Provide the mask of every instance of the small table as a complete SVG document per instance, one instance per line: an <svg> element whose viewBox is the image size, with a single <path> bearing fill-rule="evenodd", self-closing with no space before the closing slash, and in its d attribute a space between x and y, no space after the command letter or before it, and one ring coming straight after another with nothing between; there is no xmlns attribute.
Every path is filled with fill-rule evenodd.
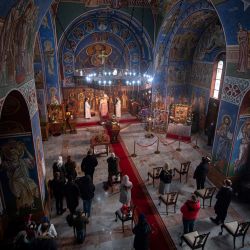
<svg viewBox="0 0 250 250"><path fill-rule="evenodd" d="M56 122L58 121L50 123L49 124L49 134L54 135L52 136L57 136L62 134L63 132L64 123L65 122L61 121Z"/></svg>
<svg viewBox="0 0 250 250"><path fill-rule="evenodd" d="M96 135L91 138L90 142L90 146L93 150L95 155L95 147L97 146L104 145L106 150L106 154L108 155L109 151L110 138L109 135L105 134L104 133L100 139L100 136L98 135Z"/></svg>

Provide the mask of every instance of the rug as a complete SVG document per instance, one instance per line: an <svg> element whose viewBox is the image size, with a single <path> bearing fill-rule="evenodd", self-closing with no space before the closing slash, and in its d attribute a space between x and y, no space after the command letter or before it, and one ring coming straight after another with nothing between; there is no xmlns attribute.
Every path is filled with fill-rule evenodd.
<svg viewBox="0 0 250 250"><path fill-rule="evenodd" d="M120 159L120 167L123 175L127 174L133 184L132 195L132 200L134 205L136 205L136 209L138 213L144 213L147 219L151 226L152 230L150 241L150 249L155 250L153 249L162 250L172 250L177 249L168 231L151 198L143 181L140 176L133 162L130 158L129 154L120 136L119 137L119 142L115 144L110 144L113 151Z"/></svg>

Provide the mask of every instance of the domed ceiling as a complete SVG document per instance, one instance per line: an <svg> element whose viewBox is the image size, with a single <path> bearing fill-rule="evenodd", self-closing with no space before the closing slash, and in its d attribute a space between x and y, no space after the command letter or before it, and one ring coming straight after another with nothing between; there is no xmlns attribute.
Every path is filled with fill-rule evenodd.
<svg viewBox="0 0 250 250"><path fill-rule="evenodd" d="M111 70L115 68L120 69L127 69L129 70L143 73L147 71L152 63L152 55L153 45L149 35L143 26L137 20L126 13L118 10L114 11L110 9L98 9L89 11L76 19L67 29L64 35L59 42L60 61L63 68L63 76L65 85L72 85L74 81L73 77L79 72L84 75L91 73L98 70L107 69Z"/></svg>

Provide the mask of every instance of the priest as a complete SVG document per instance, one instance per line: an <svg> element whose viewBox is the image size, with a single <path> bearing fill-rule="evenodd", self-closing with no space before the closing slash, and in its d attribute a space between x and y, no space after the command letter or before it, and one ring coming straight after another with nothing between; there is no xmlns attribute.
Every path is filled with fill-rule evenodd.
<svg viewBox="0 0 250 250"><path fill-rule="evenodd" d="M116 97L115 106L115 112L116 118L121 118L121 101L119 97Z"/></svg>
<svg viewBox="0 0 250 250"><path fill-rule="evenodd" d="M86 98L85 101L85 117L86 119L90 119L91 117L91 112L90 107L91 109L89 102L89 98Z"/></svg>

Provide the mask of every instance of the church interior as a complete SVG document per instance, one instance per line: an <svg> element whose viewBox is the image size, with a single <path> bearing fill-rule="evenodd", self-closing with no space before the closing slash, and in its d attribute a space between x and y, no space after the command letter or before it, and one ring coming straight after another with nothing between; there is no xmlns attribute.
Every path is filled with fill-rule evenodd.
<svg viewBox="0 0 250 250"><path fill-rule="evenodd" d="M1 249L98 249L102 250L157 249L225 249L250 249L250 126L250 0L38 0L0 0L0 243ZM74 226L70 225L68 218L77 211L86 212L80 188L74 212L70 209L66 192L62 202L63 210L58 213L55 193L52 184L58 172L53 169L55 165L59 168L66 166L69 155L74 163L76 175L72 182L77 187L77 181L87 174L82 165L82 161L89 151L99 161L91 179L95 187L83 241L79 244ZM37 230L33 239L29 241L30 225L39 225L45 215L54 226L58 234L53 239L55 248L32 248L32 242L40 237ZM232 196L224 219L216 225L210 218L216 216L216 205L219 198L218 194L225 183L224 179L232 182ZM200 208L192 230L187 235L183 230L184 222L182 208L194 193ZM139 248L134 245L135 227L143 214L151 230L148 236L148 246ZM204 157L209 164L202 188L198 188L194 173ZM167 163L172 179L167 192L160 193L161 180L160 174ZM131 197L128 203L121 202L121 191L125 175L132 183ZM111 177L107 159L116 155L119 176ZM30 247L20 248L17 237L21 230ZM73 177L65 177L62 190ZM128 214L122 214L125 205L130 209Z"/></svg>

